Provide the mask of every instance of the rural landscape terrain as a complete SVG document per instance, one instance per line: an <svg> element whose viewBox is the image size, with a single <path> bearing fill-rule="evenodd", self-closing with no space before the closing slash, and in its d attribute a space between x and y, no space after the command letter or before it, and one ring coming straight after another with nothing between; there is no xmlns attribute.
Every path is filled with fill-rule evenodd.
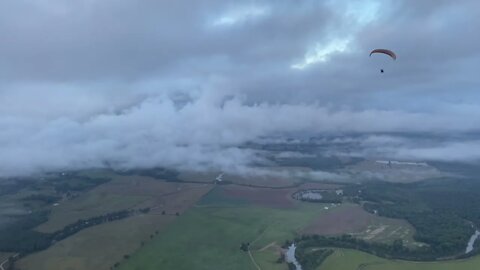
<svg viewBox="0 0 480 270"><path fill-rule="evenodd" d="M480 264L479 247L475 232L480 222L480 181L475 178L476 167L469 164L372 160L321 155L324 145L312 142L296 142L285 144L247 145L271 160L268 164L260 165L249 174L235 174L216 171L179 171L166 168L140 169L121 171L102 169L48 173L34 178L13 178L2 181L0 204L0 249L3 269L41 270L88 269L347 269L477 269Z"/></svg>
<svg viewBox="0 0 480 270"><path fill-rule="evenodd" d="M480 0L201 0L0 0L0 270L480 270Z"/></svg>

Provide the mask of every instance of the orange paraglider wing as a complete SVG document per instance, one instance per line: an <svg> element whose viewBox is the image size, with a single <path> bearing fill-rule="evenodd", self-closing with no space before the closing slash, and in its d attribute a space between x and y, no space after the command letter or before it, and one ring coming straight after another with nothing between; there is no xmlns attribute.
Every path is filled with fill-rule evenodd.
<svg viewBox="0 0 480 270"><path fill-rule="evenodd" d="M388 55L394 60L398 59L397 58L396 54L392 51L387 49L375 49L371 51L370 56L375 53L380 53Z"/></svg>

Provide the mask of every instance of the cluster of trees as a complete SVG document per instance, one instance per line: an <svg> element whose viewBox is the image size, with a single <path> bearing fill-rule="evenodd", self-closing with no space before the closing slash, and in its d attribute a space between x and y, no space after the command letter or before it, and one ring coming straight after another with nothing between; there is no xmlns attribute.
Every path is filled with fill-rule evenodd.
<svg viewBox="0 0 480 270"><path fill-rule="evenodd" d="M315 258L314 256L310 256L308 255L312 248L339 248L354 249L362 251L381 257L391 259L399 259L417 261L434 260L438 258L436 254L427 246L411 249L404 246L402 240L397 240L392 244L370 242L347 235L343 235L338 237L328 237L316 235L309 236L303 236L295 240L297 244L296 255L297 259L311 260ZM313 265L314 262L309 262Z"/></svg>
<svg viewBox="0 0 480 270"><path fill-rule="evenodd" d="M242 242L240 248L242 251L247 252L249 248L250 244L250 243L247 242L245 243Z"/></svg>
<svg viewBox="0 0 480 270"><path fill-rule="evenodd" d="M0 195L13 194L26 187L27 187L31 186L35 184L35 180L31 179L1 179L0 184Z"/></svg>
<svg viewBox="0 0 480 270"><path fill-rule="evenodd" d="M43 210L41 211L35 211L27 215L14 217L16 218L12 221L0 228L0 251L20 253L28 253L44 249L50 246L53 241L58 238L62 233L61 231L51 234L38 232L33 229L48 220L50 210ZM9 188L3 189L3 185L0 194L7 192L17 192L22 189L27 188L31 190L40 190L48 187L52 187L56 190L57 194L67 194L71 191L85 191L111 180L108 178L95 178L79 175L76 173L63 173L61 174L50 175L45 179L38 180L30 179L15 179L7 183ZM21 199L25 206L29 206L34 202L41 202L45 204L52 204L62 199L59 195L41 194L31 194Z"/></svg>
<svg viewBox="0 0 480 270"><path fill-rule="evenodd" d="M470 237L474 232L474 229L468 221L455 214L442 211L430 210L419 212L397 212L391 208L396 206L390 206L374 204L364 204L365 209L371 212L376 211L380 215L388 217L405 219L414 226L416 231L414 236L414 240L428 244L431 248L439 257L443 256L454 255L463 252Z"/></svg>
<svg viewBox="0 0 480 270"><path fill-rule="evenodd" d="M48 246L51 241L48 234L38 232L33 230L38 225L47 221L49 213L48 211L39 211L19 218L13 222L3 227L0 231L0 251L9 252L30 252L42 249Z"/></svg>
<svg viewBox="0 0 480 270"><path fill-rule="evenodd" d="M447 258L462 258L475 255L480 253L480 244L478 240L473 251L468 254L464 253L466 245L475 228L480 228L480 181L473 179L434 179L436 180L405 184L399 184L380 182L372 182L355 186L351 185L344 188L344 196L348 196L350 200L360 203L368 211L383 216L404 219L414 226L416 231L414 237L416 241L427 243L423 246L414 248L407 248L401 239L396 239L392 244L369 242L346 235L335 237L326 237L317 235L305 236L294 240L297 244L296 257L305 269L316 269L331 252L324 252L330 248L343 248L360 250L371 254L390 259L400 259L417 261L436 260ZM285 246L291 245L288 241Z"/></svg>
<svg viewBox="0 0 480 270"><path fill-rule="evenodd" d="M318 269L318 267L322 264L324 260L334 252L332 249L313 249L309 250L307 249L303 249L302 252L296 252L296 258L304 270L313 270Z"/></svg>
<svg viewBox="0 0 480 270"><path fill-rule="evenodd" d="M67 175L63 175L49 180L52 184L54 188L57 193L77 192L81 192L90 190L101 184L111 181L111 178L97 177L91 177L80 175L72 174Z"/></svg>
<svg viewBox="0 0 480 270"><path fill-rule="evenodd" d="M103 215L90 218L85 220L81 219L74 223L66 226L61 230L55 232L51 234L52 241L59 241L64 239L86 228L104 223L122 219L129 217L134 211L132 210L123 210L115 212L109 213Z"/></svg>
<svg viewBox="0 0 480 270"><path fill-rule="evenodd" d="M452 180L437 181L409 184L370 183L364 186L360 196L364 202L362 207L371 213L375 212L382 216L404 219L414 226L416 230L414 237L416 241L423 242L429 245L431 251L436 257L453 256L463 253L467 242L475 230L472 224L479 226L480 210L478 206L480 202L480 182L476 181ZM456 200L446 200L452 197Z"/></svg>
<svg viewBox="0 0 480 270"><path fill-rule="evenodd" d="M147 208L138 209L139 212L145 214L149 212L150 212L151 208L149 207L145 207Z"/></svg>
<svg viewBox="0 0 480 270"><path fill-rule="evenodd" d="M179 172L174 170L163 168L153 168L151 169L139 169L129 170L121 172L119 172L119 174L126 175L137 175L151 177L156 179L163 180L170 182L178 182L181 180L178 178Z"/></svg>
<svg viewBox="0 0 480 270"><path fill-rule="evenodd" d="M39 201L46 204L51 204L56 202L62 199L60 196L49 195L45 194L32 194L21 199L24 201Z"/></svg>
<svg viewBox="0 0 480 270"><path fill-rule="evenodd" d="M454 213L464 219L471 221L478 227L480 227L480 202L480 181L476 179L463 179L461 180L455 180L447 181L442 184L433 185L428 185L419 189L418 193L431 208L437 211L441 211ZM452 200L447 198L455 198Z"/></svg>

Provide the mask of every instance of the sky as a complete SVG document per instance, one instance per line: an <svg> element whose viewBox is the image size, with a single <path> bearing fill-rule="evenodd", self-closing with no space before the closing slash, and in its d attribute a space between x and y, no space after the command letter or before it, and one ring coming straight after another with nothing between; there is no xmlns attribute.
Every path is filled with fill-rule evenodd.
<svg viewBox="0 0 480 270"><path fill-rule="evenodd" d="M390 133L394 132L453 134L475 133L480 131L480 78L478 74L480 39L477 33L480 26L480 2L475 0L448 1L444 0L324 0L219 1L89 0L1 0L0 6L0 176L13 176L49 171L111 166L121 168L167 166L183 168L208 168L227 170L251 164L259 158L257 153L237 146L263 137L298 134L315 136L338 133ZM480 139L470 138L425 146L403 143L388 152L400 158L425 159L480 160ZM383 55L368 56L374 48L387 48L396 52L398 59L394 61ZM366 144L373 149L383 144Z"/></svg>

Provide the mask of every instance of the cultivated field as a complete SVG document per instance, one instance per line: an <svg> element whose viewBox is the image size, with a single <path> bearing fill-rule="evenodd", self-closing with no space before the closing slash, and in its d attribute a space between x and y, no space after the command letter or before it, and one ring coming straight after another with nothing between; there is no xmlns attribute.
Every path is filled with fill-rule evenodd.
<svg viewBox="0 0 480 270"><path fill-rule="evenodd" d="M326 213L315 220L304 229L304 233L308 234L331 235L339 235L347 233L368 241L372 241L390 243L397 239L402 239L405 245L421 245L413 240L414 229L409 223L404 220L381 217L367 212L361 206L354 204L341 204L337 210Z"/></svg>
<svg viewBox="0 0 480 270"><path fill-rule="evenodd" d="M119 210L136 208L151 207L150 213L137 215L126 219L107 223L88 228L70 237L55 244L48 249L28 256L18 261L16 266L24 270L57 270L70 269L74 270L89 269L108 269L116 263L124 259L124 255L130 254L143 245L159 234L173 221L181 215L212 188L212 185L202 184L185 184L166 182L147 177L129 176L116 176L113 180L98 187L74 199L61 202L59 206L55 207L49 221L41 225L36 229L44 231L54 231L81 218L92 217Z"/></svg>
<svg viewBox="0 0 480 270"><path fill-rule="evenodd" d="M292 189L264 189L247 187L243 187L227 186L223 187L219 186L217 192L221 192L223 196L235 200L242 200L246 202L261 206L277 208L290 208L294 206L295 201L291 197Z"/></svg>
<svg viewBox="0 0 480 270"><path fill-rule="evenodd" d="M169 213L181 212L185 210L194 202L210 189L211 185L193 184L183 184L160 181L148 177L132 176L116 176L113 180L94 189L74 199L60 202L58 206L53 207L49 220L37 227L37 230L43 232L52 232L60 229L67 225L75 222L80 219L84 219L100 215L111 212L127 209L147 207L151 207L154 213L165 210Z"/></svg>
<svg viewBox="0 0 480 270"><path fill-rule="evenodd" d="M68 201L62 202L57 206L53 208L49 220L36 228L37 231L50 233L61 229L67 225L75 222L80 219L86 219L92 217L101 215L110 212L118 211L135 207L148 200L148 197L136 196L122 196L103 193L92 192L90 193L83 194L77 198Z"/></svg>
<svg viewBox="0 0 480 270"><path fill-rule="evenodd" d="M335 189L341 186L338 185L317 183L306 183L294 188L263 188L243 186L233 185L217 185L215 189L210 193L208 197L203 198L200 204L204 205L220 203L223 204L233 203L238 204L242 203L247 204L252 204L266 207L279 208L292 208L293 206L298 204L298 201L292 198L292 194L301 189Z"/></svg>
<svg viewBox="0 0 480 270"><path fill-rule="evenodd" d="M261 270L288 270L288 265L284 263L281 264L277 262L279 255L281 251L280 247L275 243L277 242L273 242L271 247L265 246L268 248L264 249L256 250L251 252L254 260Z"/></svg>
<svg viewBox="0 0 480 270"><path fill-rule="evenodd" d="M96 269L101 270L108 269L116 263L122 261L124 256L132 253L144 243L151 241L150 235L155 235L155 231L161 231L176 218L175 216L147 215L140 215L118 221L107 223L86 229L64 240L57 243L48 249L28 256L16 262L16 267L23 270L35 269L36 270L61 270L68 269L73 270Z"/></svg>
<svg viewBox="0 0 480 270"><path fill-rule="evenodd" d="M480 256L475 257L463 260L436 262L417 262L397 261L387 260L359 251L338 249L333 254L325 260L325 262L318 268L322 270L355 270L359 269L366 270L475 270L480 269Z"/></svg>
<svg viewBox="0 0 480 270"><path fill-rule="evenodd" d="M286 264L279 264L275 262L280 256L280 247L285 241L298 235L307 224L320 215L326 212L335 210L324 210L324 205L293 202L293 205L285 208L261 206L244 198L226 198L223 193L215 189L206 196L196 207L192 208L177 220L174 226L169 227L165 232L139 250L128 260L121 264L120 269L257 269L255 264L261 265L263 269L285 269ZM241 243L250 243L251 257L247 252L240 250Z"/></svg>
<svg viewBox="0 0 480 270"><path fill-rule="evenodd" d="M222 180L237 184L271 187L287 187L302 182L302 180L296 175L301 175L311 171L309 168L286 167L276 167L274 168L262 168L262 173L253 173L249 176L245 176L232 174L223 174ZM222 173L220 172L206 172L184 171L177 177L181 180L186 181L197 181L211 183Z"/></svg>

